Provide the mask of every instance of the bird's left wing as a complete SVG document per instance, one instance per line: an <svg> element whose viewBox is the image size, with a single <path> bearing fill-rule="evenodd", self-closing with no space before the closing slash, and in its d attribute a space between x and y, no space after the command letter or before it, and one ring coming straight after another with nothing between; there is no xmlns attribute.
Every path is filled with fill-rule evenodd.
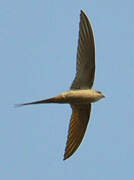
<svg viewBox="0 0 134 180"><path fill-rule="evenodd" d="M82 141L83 138L87 127L90 115L91 109L91 104L83 104L81 105L72 105L72 114L71 118L68 132L68 136L65 150L64 159L64 160L70 157L77 149Z"/></svg>
<svg viewBox="0 0 134 180"><path fill-rule="evenodd" d="M71 89L88 89L92 87L94 81L95 67L95 49L94 38L92 28L90 23L87 17L83 11L81 11L80 18L79 32L79 36L77 52L77 60L76 71L76 75L74 80L71 86Z"/></svg>

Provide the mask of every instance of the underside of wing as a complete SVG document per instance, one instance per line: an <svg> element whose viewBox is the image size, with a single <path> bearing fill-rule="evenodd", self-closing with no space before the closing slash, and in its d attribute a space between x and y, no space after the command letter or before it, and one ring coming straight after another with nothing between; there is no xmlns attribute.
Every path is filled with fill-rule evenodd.
<svg viewBox="0 0 134 180"><path fill-rule="evenodd" d="M76 75L74 80L71 86L71 89L88 89L92 87L94 81L95 69L95 47L93 33L91 26L87 17L83 11L81 11L80 17L79 32L79 36L77 52L77 60L76 71Z"/></svg>
<svg viewBox="0 0 134 180"><path fill-rule="evenodd" d="M85 133L88 123L90 115L91 109L91 104L85 104L83 105L73 105L72 108L72 114L69 127L67 140L66 145L64 157L64 160L70 157L77 149L81 143Z"/></svg>

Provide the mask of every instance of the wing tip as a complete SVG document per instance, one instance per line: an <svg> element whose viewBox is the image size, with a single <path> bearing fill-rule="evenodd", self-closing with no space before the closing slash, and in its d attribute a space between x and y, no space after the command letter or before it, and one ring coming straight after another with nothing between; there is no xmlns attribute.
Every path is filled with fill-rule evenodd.
<svg viewBox="0 0 134 180"><path fill-rule="evenodd" d="M72 156L73 152L71 155L69 152L69 154L65 151L64 155L63 160L64 161Z"/></svg>
<svg viewBox="0 0 134 180"><path fill-rule="evenodd" d="M83 9L80 10L80 15L83 16L87 17Z"/></svg>

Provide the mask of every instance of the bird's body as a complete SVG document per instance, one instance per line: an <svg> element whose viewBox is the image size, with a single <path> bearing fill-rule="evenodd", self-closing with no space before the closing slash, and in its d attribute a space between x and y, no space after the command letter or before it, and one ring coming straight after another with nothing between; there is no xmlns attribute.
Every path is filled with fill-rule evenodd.
<svg viewBox="0 0 134 180"><path fill-rule="evenodd" d="M97 101L102 98L102 94L99 93L99 92L92 89L87 89L85 90L72 90L66 91L56 96L51 98L38 101L28 103L20 104L20 106L25 105L35 104L48 103L53 103L70 104L85 104L92 103L96 101Z"/></svg>
<svg viewBox="0 0 134 180"><path fill-rule="evenodd" d="M72 109L72 113L69 127L67 140L64 157L64 160L70 157L77 149L82 141L84 135L87 127L90 116L91 108L91 103L92 103L99 100L105 96L99 91L98 91L91 89L93 85L95 72L95 50L94 39L92 30L91 26L87 17L83 11L81 11L80 18L80 25L78 45L77 52L77 58L76 75L74 80L71 86L70 90L64 92L54 97L48 99L21 104L19 106L36 104L53 103L66 103L70 104Z"/></svg>

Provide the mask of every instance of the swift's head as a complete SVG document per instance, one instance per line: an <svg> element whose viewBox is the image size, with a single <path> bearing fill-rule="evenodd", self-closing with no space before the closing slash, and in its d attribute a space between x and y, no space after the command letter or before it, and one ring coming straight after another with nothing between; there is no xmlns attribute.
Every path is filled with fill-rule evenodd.
<svg viewBox="0 0 134 180"><path fill-rule="evenodd" d="M90 90L93 98L93 102L97 101L105 97L103 93L99 91L91 89L92 90Z"/></svg>
<svg viewBox="0 0 134 180"><path fill-rule="evenodd" d="M96 99L99 100L105 97L103 93L101 91L97 91L96 89L95 93L96 95Z"/></svg>

